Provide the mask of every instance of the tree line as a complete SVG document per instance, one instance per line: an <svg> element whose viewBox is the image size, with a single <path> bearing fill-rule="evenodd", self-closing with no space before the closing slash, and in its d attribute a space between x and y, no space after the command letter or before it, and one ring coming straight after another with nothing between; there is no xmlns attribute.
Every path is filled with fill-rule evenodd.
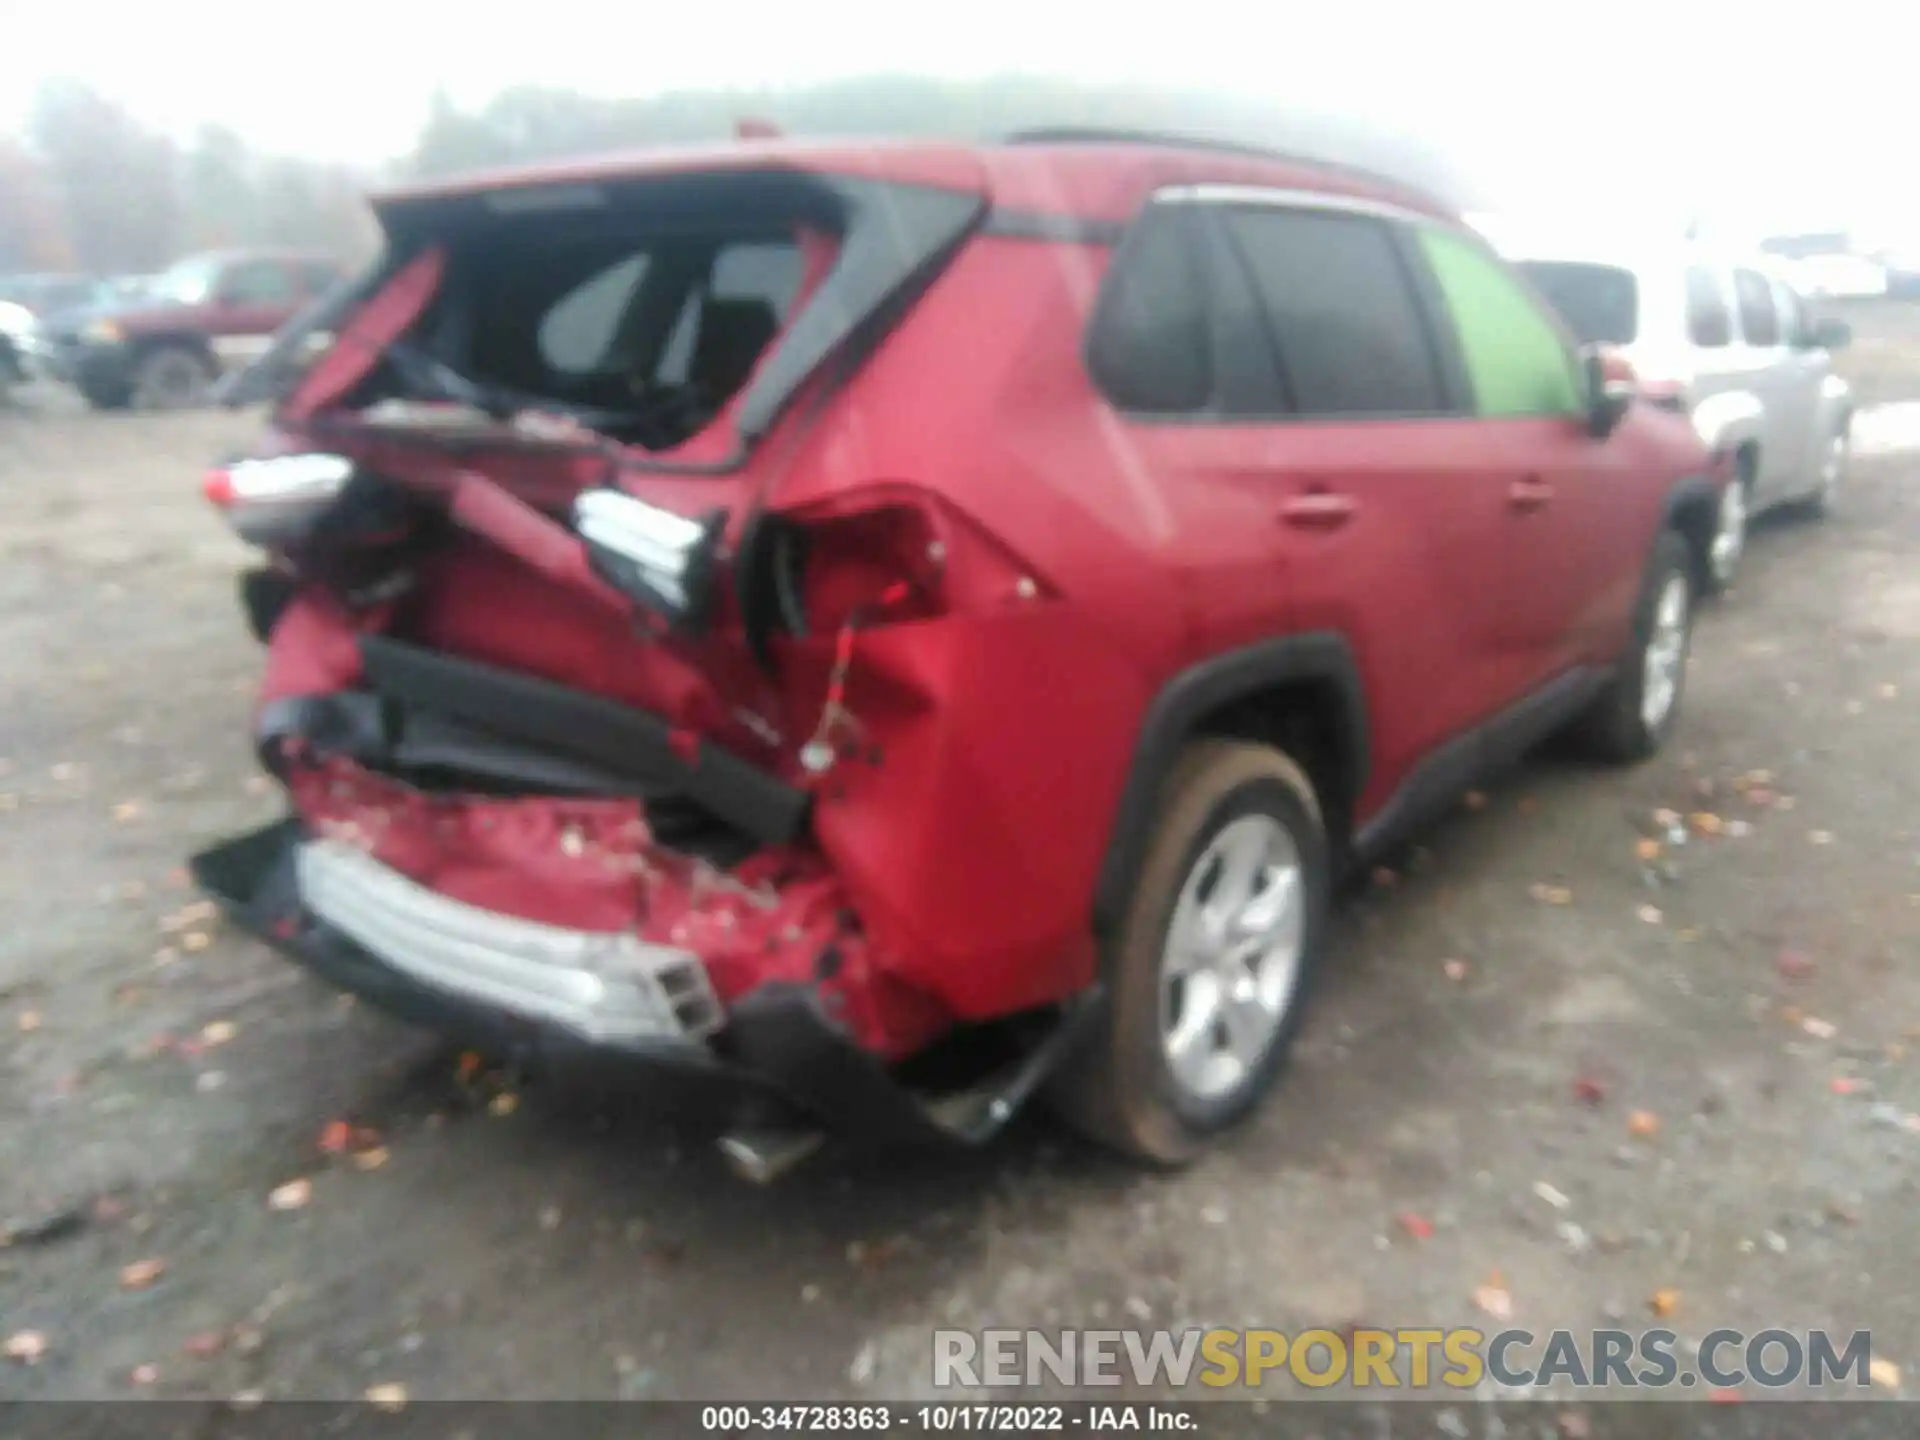
<svg viewBox="0 0 1920 1440"><path fill-rule="evenodd" d="M210 123L184 142L145 122L112 98L74 80L49 81L36 95L22 137L0 136L0 272L69 269L101 274L149 272L187 252L221 246L288 245L329 251L350 262L370 252L379 238L362 196L382 182L614 149L722 139L744 120L764 120L791 134L987 137L1027 128L1085 127L1163 130L1257 144L1386 171L1463 205L1478 199L1460 174L1423 144L1358 122L1247 99L1192 94L1136 85L1095 85L1027 75L952 82L881 75L775 90L673 92L651 97L609 98L539 85L514 86L471 109L456 105L443 90L431 96L421 130L393 163L375 170L255 152L231 127Z"/></svg>

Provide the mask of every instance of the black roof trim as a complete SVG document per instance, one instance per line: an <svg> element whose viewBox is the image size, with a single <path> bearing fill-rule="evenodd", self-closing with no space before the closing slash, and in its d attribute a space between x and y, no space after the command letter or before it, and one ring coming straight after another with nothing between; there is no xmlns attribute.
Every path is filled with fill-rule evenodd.
<svg viewBox="0 0 1920 1440"><path fill-rule="evenodd" d="M1251 143L1166 132L1090 127L1046 127L1014 132L1005 136L1002 143L1009 145L1113 144L1182 149L1263 160L1299 166L1374 184L1453 214L1453 210L1423 188L1364 167L1266 147Z"/></svg>

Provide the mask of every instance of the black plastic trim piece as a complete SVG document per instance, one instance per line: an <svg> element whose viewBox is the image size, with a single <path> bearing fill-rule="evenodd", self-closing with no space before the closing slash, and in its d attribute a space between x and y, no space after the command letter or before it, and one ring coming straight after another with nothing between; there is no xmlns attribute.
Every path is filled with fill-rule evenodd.
<svg viewBox="0 0 1920 1440"><path fill-rule="evenodd" d="M804 832L811 796L702 739L694 741L689 761L675 745L669 726L657 716L607 699L525 675L437 653L379 636L364 636L360 644L365 680L380 693L601 767L650 789L678 794L764 844L788 844Z"/></svg>
<svg viewBox="0 0 1920 1440"><path fill-rule="evenodd" d="M249 631L257 643L266 644L285 609L296 593L296 584L291 578L272 568L261 567L243 571L238 581L241 603L247 619Z"/></svg>
<svg viewBox="0 0 1920 1440"><path fill-rule="evenodd" d="M989 211L980 229L981 236L1097 246L1113 246L1119 242L1127 228L1124 222L1087 218L1064 213L1036 211L1005 207L996 207Z"/></svg>
<svg viewBox="0 0 1920 1440"><path fill-rule="evenodd" d="M1093 916L1096 933L1107 934L1118 924L1149 841L1164 778L1204 715L1276 685L1306 680L1332 683L1340 703L1340 736L1351 793L1329 798L1348 811L1365 788L1370 752L1365 698L1357 665L1346 639L1332 632L1311 632L1263 642L1211 658L1181 673L1166 685L1148 708L1134 752L1134 759L1111 831L1107 852L1096 885Z"/></svg>
<svg viewBox="0 0 1920 1440"><path fill-rule="evenodd" d="M1575 718L1600 694L1612 676L1608 668L1584 666L1565 672L1487 720L1444 743L1417 764L1384 805L1355 835L1353 849L1356 859L1375 859L1440 816L1465 792L1488 775L1516 761Z"/></svg>

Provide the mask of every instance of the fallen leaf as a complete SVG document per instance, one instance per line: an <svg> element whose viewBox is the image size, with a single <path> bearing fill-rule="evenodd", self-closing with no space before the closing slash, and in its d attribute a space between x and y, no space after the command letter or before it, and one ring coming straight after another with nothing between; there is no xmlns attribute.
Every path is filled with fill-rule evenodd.
<svg viewBox="0 0 1920 1440"><path fill-rule="evenodd" d="M200 1358L210 1357L221 1353L226 1346L227 1336L221 1331L210 1331L191 1336L183 1343L183 1352L189 1355Z"/></svg>
<svg viewBox="0 0 1920 1440"><path fill-rule="evenodd" d="M1698 811L1691 814L1688 818L1689 827L1697 834L1712 836L1719 835L1724 827L1723 822L1719 816L1711 812Z"/></svg>
<svg viewBox="0 0 1920 1440"><path fill-rule="evenodd" d="M511 1091L502 1091L492 1097L488 1105L489 1113L496 1117L504 1117L513 1114L519 1105L518 1096Z"/></svg>
<svg viewBox="0 0 1920 1440"><path fill-rule="evenodd" d="M1571 903L1573 897L1570 888L1537 882L1529 887L1529 893L1532 898L1542 903L1564 906Z"/></svg>
<svg viewBox="0 0 1920 1440"><path fill-rule="evenodd" d="M1657 1134L1661 1125L1660 1117L1652 1112L1644 1110L1635 1110L1629 1114L1627 1125L1630 1133L1638 1137L1647 1138Z"/></svg>
<svg viewBox="0 0 1920 1440"><path fill-rule="evenodd" d="M1532 1188L1536 1196L1558 1210L1567 1210L1571 1203L1569 1197L1548 1182L1543 1180L1535 1182Z"/></svg>
<svg viewBox="0 0 1920 1440"><path fill-rule="evenodd" d="M1776 969L1785 978L1796 980L1807 978L1815 971L1815 964L1811 957L1797 951L1783 950L1776 959Z"/></svg>
<svg viewBox="0 0 1920 1440"><path fill-rule="evenodd" d="M1745 1397L1739 1389L1734 1387L1718 1387L1709 1392L1708 1399L1711 1403L1742 1403Z"/></svg>
<svg viewBox="0 0 1920 1440"><path fill-rule="evenodd" d="M1596 1078L1582 1075L1574 1078L1573 1087L1576 1099L1590 1105L1597 1105L1605 1099L1606 1091L1603 1082Z"/></svg>
<svg viewBox="0 0 1920 1440"><path fill-rule="evenodd" d="M38 1011L28 1010L20 1013L16 1022L18 1030L22 1033L32 1033L40 1029L42 1022L42 1016Z"/></svg>
<svg viewBox="0 0 1920 1440"><path fill-rule="evenodd" d="M1780 1007L1778 1013L1781 1020L1790 1025L1800 1025L1804 1018L1804 1013L1799 1007L1789 1005Z"/></svg>
<svg viewBox="0 0 1920 1440"><path fill-rule="evenodd" d="M371 1171L379 1168L385 1164L389 1157L389 1149L382 1145L377 1145L354 1152L350 1160L356 1168L363 1171Z"/></svg>
<svg viewBox="0 0 1920 1440"><path fill-rule="evenodd" d="M208 1023L203 1029L200 1038L203 1045L210 1048L225 1044L232 1040L237 1033L237 1026L230 1021L221 1020Z"/></svg>
<svg viewBox="0 0 1920 1440"><path fill-rule="evenodd" d="M1435 1228L1430 1220L1412 1212L1403 1212L1397 1217L1397 1222L1404 1231L1414 1239L1423 1241L1432 1237Z"/></svg>
<svg viewBox="0 0 1920 1440"><path fill-rule="evenodd" d="M385 1383L369 1387L364 1394L364 1398L377 1409L389 1412L397 1412L404 1408L408 1400L407 1388L403 1384L393 1383Z"/></svg>
<svg viewBox="0 0 1920 1440"><path fill-rule="evenodd" d="M153 1385L158 1381L160 1374L158 1367L150 1362L133 1368L129 1375L130 1382L134 1385L144 1387Z"/></svg>
<svg viewBox="0 0 1920 1440"><path fill-rule="evenodd" d="M324 1126L318 1141L318 1148L324 1153L332 1155L342 1154L351 1146L353 1139L353 1127L343 1120L334 1120Z"/></svg>
<svg viewBox="0 0 1920 1440"><path fill-rule="evenodd" d="M189 952L198 952L207 948L210 944L210 937L203 931L190 931L181 936L180 943L181 948Z"/></svg>
<svg viewBox="0 0 1920 1440"><path fill-rule="evenodd" d="M1653 1315L1658 1318L1668 1318L1675 1313L1680 1302L1681 1294L1676 1288L1662 1288L1655 1291L1649 1301L1649 1307Z"/></svg>
<svg viewBox="0 0 1920 1440"><path fill-rule="evenodd" d="M1584 1413L1573 1411L1562 1412L1558 1419L1558 1428L1563 1440L1588 1440L1591 1434L1590 1422Z"/></svg>
<svg viewBox="0 0 1920 1440"><path fill-rule="evenodd" d="M41 1332L28 1330L14 1333L5 1342L4 1353L7 1358L28 1365L36 1364L44 1356L47 1346L46 1338Z"/></svg>
<svg viewBox="0 0 1920 1440"><path fill-rule="evenodd" d="M1644 923L1652 925L1662 924L1664 917L1663 912L1657 907L1650 905L1641 905L1636 912L1638 918Z"/></svg>
<svg viewBox="0 0 1920 1440"><path fill-rule="evenodd" d="M1463 802L1466 808L1472 811L1480 811L1485 809L1487 804L1487 797L1483 792L1476 790L1470 790L1463 796Z"/></svg>
<svg viewBox="0 0 1920 1440"><path fill-rule="evenodd" d="M1898 1391L1901 1387L1902 1375L1900 1367L1894 1362L1883 1357L1877 1357L1870 1360L1869 1369L1870 1380L1875 1385Z"/></svg>
<svg viewBox="0 0 1920 1440"><path fill-rule="evenodd" d="M1813 830L1808 833L1808 838L1811 843L1817 846L1823 846L1830 845L1833 841L1834 837L1831 832L1824 830Z"/></svg>
<svg viewBox="0 0 1920 1440"><path fill-rule="evenodd" d="M1650 862L1659 858L1663 848L1659 840L1648 838L1643 838L1636 843L1636 855L1642 862Z"/></svg>
<svg viewBox="0 0 1920 1440"><path fill-rule="evenodd" d="M482 1056L469 1050L459 1056L456 1068L456 1078L463 1083L471 1081L479 1072L483 1064Z"/></svg>
<svg viewBox="0 0 1920 1440"><path fill-rule="evenodd" d="M1863 1083L1858 1078L1843 1076L1834 1076L1830 1082L1830 1089L1837 1095L1851 1095L1863 1089Z"/></svg>
<svg viewBox="0 0 1920 1440"><path fill-rule="evenodd" d="M312 1191L311 1180L300 1178L283 1184L271 1191L268 1197L268 1208L278 1211L291 1211L303 1208L310 1202Z"/></svg>
<svg viewBox="0 0 1920 1440"><path fill-rule="evenodd" d="M115 805L112 812L112 818L117 823L127 823L139 818L143 811L143 804L138 800L126 800Z"/></svg>
<svg viewBox="0 0 1920 1440"><path fill-rule="evenodd" d="M1512 1298L1497 1270L1490 1276L1488 1281L1473 1292L1473 1302L1482 1311L1492 1317L1503 1320L1512 1317Z"/></svg>
<svg viewBox="0 0 1920 1440"><path fill-rule="evenodd" d="M1906 1046L1900 1042L1887 1042L1882 1049L1887 1061L1896 1062L1903 1061L1907 1053Z"/></svg>
<svg viewBox="0 0 1920 1440"><path fill-rule="evenodd" d="M159 1258L151 1258L131 1263L121 1269L119 1279L121 1288L129 1290L142 1290L150 1287L166 1272L167 1262Z"/></svg>
<svg viewBox="0 0 1920 1440"><path fill-rule="evenodd" d="M249 776L244 783L244 788L249 795L265 795L271 790L271 783L265 776Z"/></svg>
<svg viewBox="0 0 1920 1440"><path fill-rule="evenodd" d="M1531 814L1537 807L1537 802L1532 796L1523 796L1516 800L1515 807L1516 813Z"/></svg>
<svg viewBox="0 0 1920 1440"><path fill-rule="evenodd" d="M1671 809L1660 808L1652 811L1652 818L1655 823L1663 828L1671 828L1679 825L1681 818L1679 814Z"/></svg>
<svg viewBox="0 0 1920 1440"><path fill-rule="evenodd" d="M1837 1027L1832 1023L1816 1017L1808 1016L1802 1020L1801 1027L1804 1032L1817 1039L1832 1039L1837 1033Z"/></svg>
<svg viewBox="0 0 1920 1440"><path fill-rule="evenodd" d="M1458 959L1449 959L1443 962L1443 973L1449 981L1458 982L1464 979L1468 972L1468 966L1465 961Z"/></svg>
<svg viewBox="0 0 1920 1440"><path fill-rule="evenodd" d="M1389 888L1397 884L1399 879L1398 873L1390 868L1382 866L1374 868L1371 874L1371 883L1377 888Z"/></svg>

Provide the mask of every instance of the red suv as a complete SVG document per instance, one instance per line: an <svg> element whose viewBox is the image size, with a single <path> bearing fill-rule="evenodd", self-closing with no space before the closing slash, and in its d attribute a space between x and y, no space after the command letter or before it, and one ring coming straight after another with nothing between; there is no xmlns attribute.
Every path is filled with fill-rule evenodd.
<svg viewBox="0 0 1920 1440"><path fill-rule="evenodd" d="M1251 1108L1295 1033L1339 872L1384 851L1492 766L1569 726L1614 760L1654 751L1677 714L1694 600L1724 478L1681 417L1624 398L1522 282L1443 209L1380 180L1279 157L1131 137L1051 136L993 146L746 143L694 154L655 153L407 190L379 201L389 258L239 377L229 399L276 401L262 444L207 476L208 495L272 560L242 583L267 666L255 724L261 758L290 794L288 820L198 856L198 877L244 923L318 973L400 1015L528 1060L607 1060L714 1092L778 1138L835 1120L874 1134L984 1139L1042 1089L1095 1135L1152 1162L1179 1162Z"/></svg>

